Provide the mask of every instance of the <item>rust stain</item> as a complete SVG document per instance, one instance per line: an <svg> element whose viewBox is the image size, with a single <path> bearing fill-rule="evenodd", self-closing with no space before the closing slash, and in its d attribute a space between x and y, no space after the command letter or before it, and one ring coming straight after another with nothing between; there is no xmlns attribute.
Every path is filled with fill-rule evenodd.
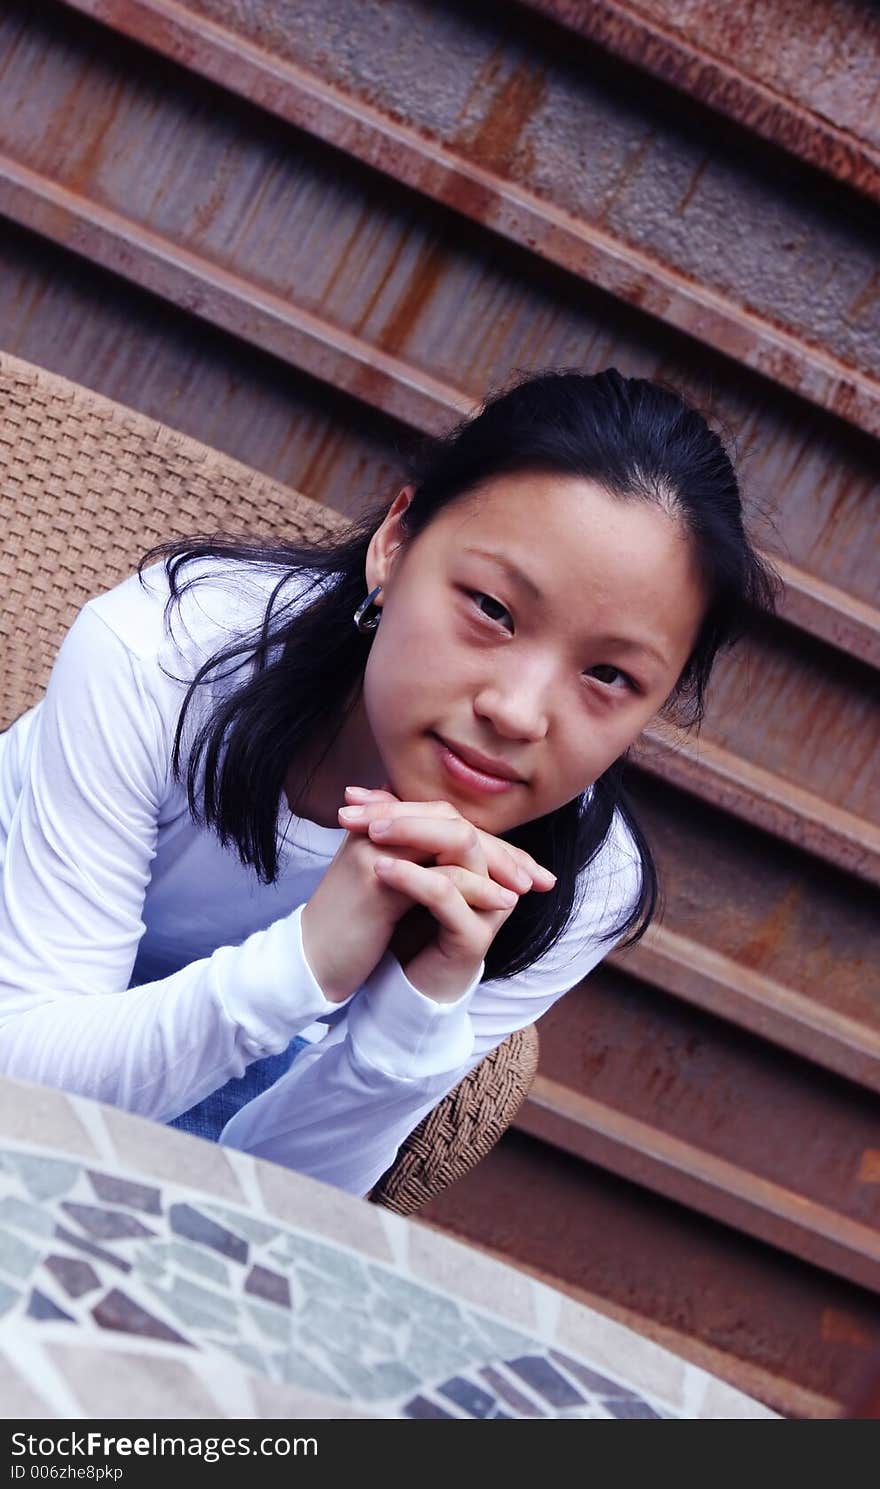
<svg viewBox="0 0 880 1489"><path fill-rule="evenodd" d="M762 918L756 921L752 934L749 938L737 951L737 960L754 969L764 968L778 950L792 924L797 906L802 894L802 887L794 882L780 901Z"/></svg>
<svg viewBox="0 0 880 1489"><path fill-rule="evenodd" d="M212 180L208 197L194 210L192 222L197 236L205 235L225 202L236 175L241 170L241 163L237 151L229 151L221 158Z"/></svg>
<svg viewBox="0 0 880 1489"><path fill-rule="evenodd" d="M861 484L855 474L847 474L841 476L838 482L836 492L826 520L825 529L834 529L839 541L839 526L844 510L850 506L854 491L857 493Z"/></svg>
<svg viewBox="0 0 880 1489"><path fill-rule="evenodd" d="M610 191L602 204L598 219L599 225L605 225L612 209L621 195L632 179L638 172L655 140L656 133L655 129L649 128L638 146L629 155L617 176ZM636 304L640 304L641 296L637 291L636 296L627 296Z"/></svg>
<svg viewBox="0 0 880 1489"><path fill-rule="evenodd" d="M677 216L683 216L697 189L709 163L708 155L700 163L695 170L685 191L675 210Z"/></svg>
<svg viewBox="0 0 880 1489"><path fill-rule="evenodd" d="M296 485L298 490L320 501L334 463L339 453L341 441L338 433L331 431L323 435L309 457L302 469L297 472Z"/></svg>
<svg viewBox="0 0 880 1489"><path fill-rule="evenodd" d="M84 90L94 82L92 76L83 71L66 96L53 110L44 138L47 156L57 161L57 177L72 191L82 193L94 182L102 162L109 132L114 124L126 87L126 80L120 77L109 82L106 94L99 98L83 98ZM63 162L69 162L69 172L64 170ZM75 149L78 142L81 146L80 150Z"/></svg>
<svg viewBox="0 0 880 1489"><path fill-rule="evenodd" d="M367 298L363 308L353 323L353 331L357 334L361 334L397 269L405 248L410 240L412 229L408 227L400 233L373 290Z"/></svg>
<svg viewBox="0 0 880 1489"><path fill-rule="evenodd" d="M866 1149L862 1155L856 1177L859 1183L880 1184L880 1149Z"/></svg>
<svg viewBox="0 0 880 1489"><path fill-rule="evenodd" d="M348 268L351 256L373 214L370 207L363 205L360 210L343 249L332 268L322 293L322 300L326 303L330 301L342 275Z"/></svg>
<svg viewBox="0 0 880 1489"><path fill-rule="evenodd" d="M483 167L508 177L515 169L519 175L528 175L533 165L532 149L521 147L521 135L543 102L547 91L546 70L542 67L534 67L521 64L510 72L495 90L481 119L457 139L456 144L462 153L475 157Z"/></svg>
<svg viewBox="0 0 880 1489"><path fill-rule="evenodd" d="M861 315L873 302L880 287L880 269L874 271L856 298L847 309L847 318L851 321L857 320Z"/></svg>
<svg viewBox="0 0 880 1489"><path fill-rule="evenodd" d="M488 88L493 88L501 68L504 49L502 42L496 42L491 51L474 73L457 116L459 121L466 119L471 108L480 94Z"/></svg>
<svg viewBox="0 0 880 1489"><path fill-rule="evenodd" d="M419 254L406 286L396 303L384 327L379 333L381 349L392 355L399 355L406 342L412 329L438 285L448 266L448 249L445 243L435 240L429 242Z"/></svg>
<svg viewBox="0 0 880 1489"><path fill-rule="evenodd" d="M822 1310L820 1318L820 1334L822 1341L854 1345L861 1348L870 1347L876 1343L876 1338L865 1328L861 1319L843 1310L827 1307Z"/></svg>

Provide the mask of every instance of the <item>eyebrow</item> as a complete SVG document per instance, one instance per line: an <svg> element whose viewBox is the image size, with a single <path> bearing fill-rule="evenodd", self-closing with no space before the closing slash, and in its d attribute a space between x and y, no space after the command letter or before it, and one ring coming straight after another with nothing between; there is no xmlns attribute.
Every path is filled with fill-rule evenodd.
<svg viewBox="0 0 880 1489"><path fill-rule="evenodd" d="M529 594L538 603L544 603L544 595L534 581L515 564L501 554L477 548L470 547L462 550L465 554L472 554L488 560L504 571L512 581ZM606 635L597 639L605 643L633 652L640 652L650 656L664 666L668 664L663 654L647 643L626 637Z"/></svg>

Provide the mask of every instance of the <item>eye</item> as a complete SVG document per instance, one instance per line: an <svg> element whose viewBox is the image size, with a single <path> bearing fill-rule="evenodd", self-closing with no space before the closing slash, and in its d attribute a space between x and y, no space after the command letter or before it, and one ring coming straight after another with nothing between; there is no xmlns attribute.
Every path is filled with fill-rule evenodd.
<svg viewBox="0 0 880 1489"><path fill-rule="evenodd" d="M629 690L637 693L640 691L633 678L612 664L598 664L590 670L591 672L602 671L614 673L619 678L623 680L623 686ZM606 685L606 679L598 678L596 680ZM615 690L620 690L620 684L615 684Z"/></svg>
<svg viewBox="0 0 880 1489"><path fill-rule="evenodd" d="M488 594L481 592L469 592L476 605L477 609L488 619L493 620L501 619L497 614L493 615L487 612L483 602L487 602L488 606L493 607L503 615L511 619L510 613L505 606Z"/></svg>

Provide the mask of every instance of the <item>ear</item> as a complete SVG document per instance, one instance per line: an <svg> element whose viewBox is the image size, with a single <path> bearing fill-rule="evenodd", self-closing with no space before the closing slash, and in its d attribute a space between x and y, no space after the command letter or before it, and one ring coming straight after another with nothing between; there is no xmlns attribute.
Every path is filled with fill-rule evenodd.
<svg viewBox="0 0 880 1489"><path fill-rule="evenodd" d="M382 523L373 535L367 553L365 570L368 593L379 585L385 587L400 556L406 540L401 529L401 517L410 504L415 493L415 487L409 484L399 492ZM383 602L380 596L379 605Z"/></svg>

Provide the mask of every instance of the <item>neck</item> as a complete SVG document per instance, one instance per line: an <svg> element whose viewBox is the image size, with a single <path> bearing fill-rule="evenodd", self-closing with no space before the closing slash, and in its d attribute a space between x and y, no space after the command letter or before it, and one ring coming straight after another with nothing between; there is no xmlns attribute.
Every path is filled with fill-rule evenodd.
<svg viewBox="0 0 880 1489"><path fill-rule="evenodd" d="M295 815L309 820L322 827L339 828L338 809L345 804L345 788L347 784L380 787L387 774L377 752L367 720L361 697L347 715L340 730L322 756L322 744L314 745L292 762L285 781L285 795L289 806Z"/></svg>

